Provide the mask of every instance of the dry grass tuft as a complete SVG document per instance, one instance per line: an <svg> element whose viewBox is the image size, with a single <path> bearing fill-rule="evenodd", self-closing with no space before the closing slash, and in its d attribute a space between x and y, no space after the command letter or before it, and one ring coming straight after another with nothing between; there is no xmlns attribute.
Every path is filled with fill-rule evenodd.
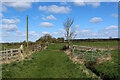
<svg viewBox="0 0 120 80"><path fill-rule="evenodd" d="M78 63L79 63L84 65L84 63L85 65L84 60L80 59L76 56L75 55L72 59L71 56L71 50L69 49L65 50L67 51L63 51L68 55L69 59L71 59L75 64Z"/></svg>
<svg viewBox="0 0 120 80"><path fill-rule="evenodd" d="M111 55L106 56L108 57L102 57L98 58L98 62L97 60L96 65L101 63L105 61L111 61L112 59Z"/></svg>
<svg viewBox="0 0 120 80"><path fill-rule="evenodd" d="M90 75L89 74L88 70L83 70L83 71L86 75Z"/></svg>

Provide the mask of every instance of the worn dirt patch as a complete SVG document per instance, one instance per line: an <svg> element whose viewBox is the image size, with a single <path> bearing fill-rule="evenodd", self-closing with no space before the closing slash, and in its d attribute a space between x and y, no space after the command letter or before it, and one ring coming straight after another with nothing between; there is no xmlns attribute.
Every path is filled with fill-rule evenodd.
<svg viewBox="0 0 120 80"><path fill-rule="evenodd" d="M46 46L42 49L44 50L48 47Z"/></svg>
<svg viewBox="0 0 120 80"><path fill-rule="evenodd" d="M67 51L63 51L69 56L71 55L71 53L70 49L65 50Z"/></svg>
<svg viewBox="0 0 120 80"><path fill-rule="evenodd" d="M88 70L83 70L83 71L86 75L90 75L89 74Z"/></svg>

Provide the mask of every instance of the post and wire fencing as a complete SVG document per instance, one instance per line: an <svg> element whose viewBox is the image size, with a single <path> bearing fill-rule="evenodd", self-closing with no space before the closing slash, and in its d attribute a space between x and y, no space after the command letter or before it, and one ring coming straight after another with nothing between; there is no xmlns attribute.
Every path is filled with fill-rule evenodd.
<svg viewBox="0 0 120 80"><path fill-rule="evenodd" d="M71 56L72 58L76 56L80 59L87 61L94 61L99 58L102 57L108 57L111 52L112 51L108 49L96 48L90 47L75 45L72 46L72 51Z"/></svg>

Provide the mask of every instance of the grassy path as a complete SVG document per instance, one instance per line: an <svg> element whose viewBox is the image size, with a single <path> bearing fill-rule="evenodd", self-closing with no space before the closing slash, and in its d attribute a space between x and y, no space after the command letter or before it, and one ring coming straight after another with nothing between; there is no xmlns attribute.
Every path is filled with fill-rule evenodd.
<svg viewBox="0 0 120 80"><path fill-rule="evenodd" d="M64 52L65 51L59 51L59 49L65 44L53 44L49 45L47 49L43 51L39 52L33 54L33 59L29 61L24 61L24 62L22 65L20 62L18 63L4 64L3 67L3 78L91 78L93 74L89 69L88 72L89 70L89 75L87 75L78 67L82 66L82 67L87 70L87 67L86 69L83 65L79 64L76 64L78 65L71 63L73 62L69 60L67 56Z"/></svg>

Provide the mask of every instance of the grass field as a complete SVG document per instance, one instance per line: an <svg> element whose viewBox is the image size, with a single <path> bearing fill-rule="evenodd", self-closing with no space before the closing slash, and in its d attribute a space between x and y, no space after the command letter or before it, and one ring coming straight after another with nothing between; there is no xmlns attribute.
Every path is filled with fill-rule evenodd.
<svg viewBox="0 0 120 80"><path fill-rule="evenodd" d="M3 78L92 78L93 74L92 72L81 64L73 64L71 60L69 60L67 56L64 52L65 51L56 51L59 50L63 47L64 44L52 44L50 45L49 45L47 49L43 51L39 52L33 54L33 59L29 61L24 61L22 65L19 61L19 63L3 64ZM81 66L91 74L87 75L79 68L79 67ZM97 76L96 77L97 79Z"/></svg>
<svg viewBox="0 0 120 80"><path fill-rule="evenodd" d="M4 50L4 46L6 49L10 49L13 48L11 49L20 48L20 44L15 44L17 45L11 44L4 44L4 42L0 48L0 50ZM25 46L24 45L24 47L25 47Z"/></svg>
<svg viewBox="0 0 120 80"><path fill-rule="evenodd" d="M64 52L64 51L59 50L66 44L60 43L56 43L54 44L50 44L47 48L46 50L34 53L32 59L33 60L28 61L24 61L23 64L20 62L19 63L15 62L10 64L3 64L3 78L92 78L93 76L93 72L89 69L88 69L84 66L81 64L75 64L70 60L69 60L67 56ZM95 70L102 74L104 74L108 77L111 78L117 77L118 79L118 67L120 63L118 60L118 50L112 50L111 57L112 55L112 60L110 61L106 61L96 66L94 69ZM118 43L117 41L113 41L111 42L89 42L71 43L71 45L75 44L74 45L91 46L98 48L107 48L109 44L109 48L116 48L118 47ZM86 70L88 70L89 74L90 75L86 75L79 67L81 66Z"/></svg>
<svg viewBox="0 0 120 80"><path fill-rule="evenodd" d="M108 42L104 41L100 41L102 42L80 42L74 43L74 42L70 44L73 45L78 45L87 46L99 48L108 48L109 45L109 48L118 48L118 41L106 41ZM20 46L20 44L12 45L9 46L8 44L2 44L1 49L4 49L4 47L9 48L7 49L14 48L19 48ZM66 44L66 43L65 42L65 44ZM60 46L60 45L59 44L59 46ZM103 47L103 45L104 45L104 46ZM54 48L55 50L55 47Z"/></svg>
<svg viewBox="0 0 120 80"><path fill-rule="evenodd" d="M71 43L71 45L79 45L92 47L99 48L109 48L107 47L112 48L116 48L114 49L118 48L118 41L102 41L100 42L81 42L75 43Z"/></svg>

